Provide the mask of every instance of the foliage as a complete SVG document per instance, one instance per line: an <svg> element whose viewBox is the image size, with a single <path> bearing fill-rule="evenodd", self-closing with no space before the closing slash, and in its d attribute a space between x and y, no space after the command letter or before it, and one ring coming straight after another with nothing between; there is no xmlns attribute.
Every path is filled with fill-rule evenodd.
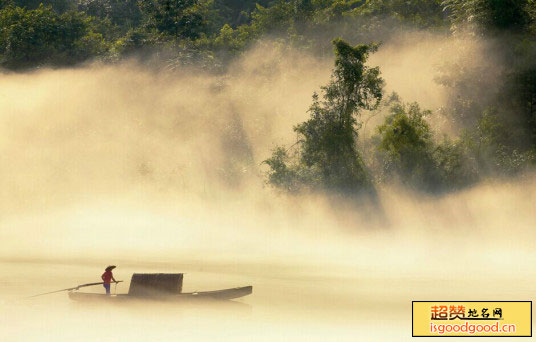
<svg viewBox="0 0 536 342"><path fill-rule="evenodd" d="M370 68L364 65L370 53L376 50L375 45L358 45L353 47L341 39L334 40L336 59L330 83L322 88L323 97L322 101L317 94L313 94L313 103L309 109L310 119L296 126L295 130L299 137L296 156L293 167L287 166L288 154L281 148L276 149L271 158L264 162L270 166L269 181L273 185L289 189L296 188L295 183L300 181L305 186L322 188L352 193L369 188L369 179L360 155L356 147L356 141L358 130L358 122L356 118L362 109L375 109L382 97L383 81L380 77L378 68Z"/></svg>
<svg viewBox="0 0 536 342"><path fill-rule="evenodd" d="M41 6L34 10L28 10L18 7L10 6L0 11L0 52L2 56L1 65L13 69L33 67L45 64L58 65L68 65L84 61L92 57L103 55L107 50L107 46L103 39L102 35L93 31L92 21L81 13L73 12L67 12L60 15L53 11L51 7Z"/></svg>
<svg viewBox="0 0 536 342"><path fill-rule="evenodd" d="M275 0L268 6L258 5L250 15L250 21L237 27L230 26L221 32L221 36L215 39L219 42L217 47L236 52L238 46L242 50L252 42L263 36L274 36L283 37L290 43L302 48L312 48L322 54L327 54L331 46L327 43L335 36L341 36L348 40L361 40L373 34L379 38L396 29L395 25L405 25L409 27L427 28L434 27L444 27L446 22L444 13L438 0L394 0ZM222 45L223 41L228 45Z"/></svg>
<svg viewBox="0 0 536 342"><path fill-rule="evenodd" d="M145 25L149 28L155 29L162 33L178 38L195 39L199 37L206 27L205 16L207 8L205 3L195 0L140 0L139 5L145 19Z"/></svg>
<svg viewBox="0 0 536 342"><path fill-rule="evenodd" d="M388 1L382 0L367 0L363 6L359 7L353 11L353 15L361 15L369 17L388 17L393 18L400 23L415 26L421 28L429 28L442 27L445 22L445 13L444 13L441 0L392 0Z"/></svg>
<svg viewBox="0 0 536 342"><path fill-rule="evenodd" d="M15 6L14 0L0 0L0 10L10 6Z"/></svg>
<svg viewBox="0 0 536 342"><path fill-rule="evenodd" d="M257 4L266 7L273 1L271 0L215 0L215 8L221 16L223 20L224 24L228 24L229 26L234 27L248 23L250 18L250 13L255 10Z"/></svg>
<svg viewBox="0 0 536 342"><path fill-rule="evenodd" d="M306 182L311 182L311 179L307 179L307 177L302 177L301 173L303 170L294 162L285 148L280 146L274 150L271 157L263 162L269 166L269 170L267 176L268 183L278 188L291 192L297 192L302 188L302 184Z"/></svg>
<svg viewBox="0 0 536 342"><path fill-rule="evenodd" d="M460 60L454 64L440 67L439 83L447 88L450 97L442 111L457 131L451 138L439 137L429 124L432 115L415 103L405 105L399 100L382 103L382 109L376 109L382 98L383 83L378 69L365 66L368 55L376 50L376 45L351 46L341 39L334 41L336 57L332 78L319 95L314 93L308 120L294 126L298 140L291 148L277 147L265 162L268 167L268 184L293 192L308 188L353 193L372 188L373 183L388 182L396 178L408 186L433 192L462 188L488 176L513 176L536 164L536 0L205 0L0 0L0 67L12 70L22 70L44 66L71 66L96 58L110 62L134 56L145 63L155 63L167 72L185 65L211 70L222 70L254 43L266 37L324 58L333 47L332 37L358 42L383 41L396 37L400 30L431 30L449 34L469 33L479 36L488 48L484 53L494 58L475 61ZM385 115L385 107L390 109L371 140L360 135L362 110L371 110L376 115Z"/></svg>
<svg viewBox="0 0 536 342"><path fill-rule="evenodd" d="M330 48L329 41L335 36L344 36L361 42L366 35L387 31L366 23L391 18L405 25L423 27L441 26L441 11L438 11L437 0L411 0L407 1L365 0L248 0L244 1L232 0L49 0L44 3L52 6L52 10L59 14L77 10L80 14L92 18L92 32L103 36L103 44L112 47L108 55L114 55L113 59L132 54L131 48L138 45L128 45L132 31L147 38L142 40L148 44L139 49L144 53L150 50L158 51L169 46L195 46L201 54L212 55L225 61L242 52L258 39L268 36L279 36L290 43L303 48L313 48L323 54L327 54ZM11 5L29 10L37 10L41 0L0 0L0 9Z"/></svg>
<svg viewBox="0 0 536 342"><path fill-rule="evenodd" d="M377 146L377 158L382 174L382 181L389 181L396 176L402 183L415 188L431 192L436 192L459 188L469 184L476 180L476 173L468 161L465 149L461 141L452 141L445 137L441 143L437 144L433 138L434 134L425 118L431 115L430 110L422 110L417 103L405 104L395 101L392 105L384 123L378 127L375 139Z"/></svg>
<svg viewBox="0 0 536 342"><path fill-rule="evenodd" d="M534 153L534 149L522 150L514 145L511 140L511 133L502 121L495 108L488 108L482 114L474 131L464 133L464 140L469 152L476 163L480 173L485 174L513 175L525 169L536 161Z"/></svg>
<svg viewBox="0 0 536 342"><path fill-rule="evenodd" d="M457 32L466 30L475 34L484 35L496 45L487 52L495 58L491 66L483 61L479 63L465 63L473 66L451 68L441 76L440 82L451 88L452 94L449 105L453 120L464 126L479 126L478 120L486 120L486 110L494 107L496 121L515 138L507 142L502 142L501 146L518 151L527 150L527 146L536 146L536 67L534 63L536 59L536 39L534 34L536 7L534 0L509 0L505 1L485 0L462 1L458 0L445 0L444 5L450 17L453 31ZM494 75L495 80L488 76Z"/></svg>
<svg viewBox="0 0 536 342"><path fill-rule="evenodd" d="M413 103L408 106L396 102L390 109L390 113L385 120L385 123L378 127L378 156L382 163L382 167L385 177L391 177L395 174L399 175L403 181L411 185L430 190L434 185L439 183L439 181L432 155L433 150L432 133L429 126L425 120L425 116L429 115L431 111L422 111L417 103Z"/></svg>
<svg viewBox="0 0 536 342"><path fill-rule="evenodd" d="M105 20L109 20L111 24L115 25L123 34L130 29L139 26L141 19L141 12L138 6L138 0L79 0L78 5L78 10L83 12L90 16L96 17Z"/></svg>
<svg viewBox="0 0 536 342"><path fill-rule="evenodd" d="M526 8L530 1L525 0L444 0L444 7L450 14L454 30L459 30L467 26L472 29L481 29L481 32L490 32L494 33L500 30L519 30L524 28L529 21L529 19Z"/></svg>
<svg viewBox="0 0 536 342"><path fill-rule="evenodd" d="M479 178L478 170L472 158L468 154L465 146L463 140L459 139L454 140L444 137L442 142L436 145L432 155L434 162L437 168L438 176L440 183L434 186L435 189L443 191L456 190L473 184L477 182Z"/></svg>
<svg viewBox="0 0 536 342"><path fill-rule="evenodd" d="M14 5L18 7L22 7L30 10L40 8L38 7L42 4L46 6L50 6L54 11L60 14L69 11L76 9L76 0L10 0Z"/></svg>

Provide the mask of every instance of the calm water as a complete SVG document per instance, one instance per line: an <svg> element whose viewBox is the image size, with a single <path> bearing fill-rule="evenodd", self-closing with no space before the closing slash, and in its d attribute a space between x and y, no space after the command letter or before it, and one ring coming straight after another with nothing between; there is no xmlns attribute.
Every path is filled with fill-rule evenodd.
<svg viewBox="0 0 536 342"><path fill-rule="evenodd" d="M480 284L473 279L434 278L430 279L406 277L368 277L350 269L324 269L300 265L223 265L169 264L163 263L120 266L115 273L116 278L128 281L117 286L117 293L127 292L130 275L134 272L186 272L183 291L207 290L251 284L255 287L253 295L238 300L232 305L190 305L151 303L130 303L125 305L102 303L93 305L71 302L65 293L54 294L27 300L18 300L24 296L60 289L98 280L102 267L61 263L2 262L0 266L1 277L0 286L2 299L0 336L2 341L70 341L95 339L101 341L163 341L182 338L193 341L352 341L364 340L395 341L411 341L411 299L449 299L463 293L465 298L526 299L533 294L530 282L512 282L508 279L494 279ZM102 292L102 288L98 286L83 291Z"/></svg>

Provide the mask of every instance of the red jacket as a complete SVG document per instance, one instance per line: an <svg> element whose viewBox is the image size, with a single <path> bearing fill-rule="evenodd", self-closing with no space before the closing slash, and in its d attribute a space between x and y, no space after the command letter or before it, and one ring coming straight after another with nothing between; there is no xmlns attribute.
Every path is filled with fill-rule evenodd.
<svg viewBox="0 0 536 342"><path fill-rule="evenodd" d="M102 275L101 277L104 282L104 283L110 284L113 277L113 275L111 271L105 271Z"/></svg>

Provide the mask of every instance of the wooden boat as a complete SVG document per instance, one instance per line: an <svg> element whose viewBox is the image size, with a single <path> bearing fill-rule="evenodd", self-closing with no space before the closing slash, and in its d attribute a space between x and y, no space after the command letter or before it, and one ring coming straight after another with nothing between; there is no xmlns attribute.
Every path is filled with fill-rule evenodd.
<svg viewBox="0 0 536 342"><path fill-rule="evenodd" d="M111 295L79 292L74 290L68 292L69 298L76 301L98 301L100 300L118 302L137 300L150 300L155 301L178 302L208 300L231 300L252 294L252 286L246 286L212 291L182 292L182 288L183 274L160 274L134 274L132 277L128 294Z"/></svg>
<svg viewBox="0 0 536 342"><path fill-rule="evenodd" d="M98 300L113 301L145 300L162 301L186 301L209 300L230 300L246 296L252 293L252 286L245 286L243 287L239 287L212 291L194 292L165 295L141 296L135 296L128 294L123 294L111 295L71 291L68 293L70 300L81 301L94 301Z"/></svg>

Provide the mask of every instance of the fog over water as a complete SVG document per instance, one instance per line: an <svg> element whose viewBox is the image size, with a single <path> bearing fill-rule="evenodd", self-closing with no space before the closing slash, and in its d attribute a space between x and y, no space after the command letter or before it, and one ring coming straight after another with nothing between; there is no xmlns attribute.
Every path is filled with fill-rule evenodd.
<svg viewBox="0 0 536 342"><path fill-rule="evenodd" d="M465 191L437 196L417 194L394 184L379 187L377 204L355 204L317 194L286 196L264 185L262 162L276 145L295 142L292 126L305 119L312 93L328 80L333 61L317 59L297 51L276 49L273 44L265 41L242 57L223 75L210 75L187 69L170 74L146 69L135 62L111 66L95 64L75 69L40 70L24 74L4 74L0 80L0 341L164 341L181 339L202 341L411 341L411 300L533 300L536 275L534 241L536 234L536 177L530 173L514 180L489 179ZM170 304L86 305L70 302L65 292L21 301L25 296L97 281L108 263L118 265L114 276L125 281L115 291L126 294L132 272L185 272L184 291L209 290L253 284L253 294L228 305L183 306ZM439 117L432 125L449 133L449 126L441 123L437 109L444 105L449 93L434 81L436 66L451 59L445 52L457 47L469 60L484 49L482 42L424 35L403 37L414 42L411 49L387 41L369 63L380 66L388 91L396 90L405 101L418 101ZM86 291L102 292L101 286Z"/></svg>

